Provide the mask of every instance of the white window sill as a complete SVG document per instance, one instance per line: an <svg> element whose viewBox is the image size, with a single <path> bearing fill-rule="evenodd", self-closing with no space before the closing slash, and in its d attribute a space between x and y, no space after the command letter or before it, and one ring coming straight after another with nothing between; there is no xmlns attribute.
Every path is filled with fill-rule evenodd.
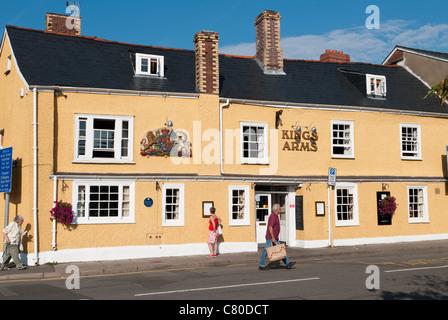
<svg viewBox="0 0 448 320"><path fill-rule="evenodd" d="M335 227L345 227L356 226L360 226L360 224L356 222L336 222Z"/></svg>
<svg viewBox="0 0 448 320"><path fill-rule="evenodd" d="M332 155L331 158L336 159L355 159L355 156L351 155L343 156L345 155Z"/></svg>
<svg viewBox="0 0 448 320"><path fill-rule="evenodd" d="M251 225L250 222L243 221L245 222L229 222L229 226L249 226Z"/></svg>
<svg viewBox="0 0 448 320"><path fill-rule="evenodd" d="M241 164L256 164L269 165L269 161L267 160L251 159L242 159L241 162Z"/></svg>
<svg viewBox="0 0 448 320"><path fill-rule="evenodd" d="M420 157L405 157L401 156L401 160L405 160L418 161L422 161L424 160Z"/></svg>
<svg viewBox="0 0 448 320"><path fill-rule="evenodd" d="M180 222L164 222L163 224L162 222L162 227L184 227L184 223Z"/></svg>
<svg viewBox="0 0 448 320"><path fill-rule="evenodd" d="M416 220L418 221L409 220L409 224L428 224L431 222L428 220Z"/></svg>
<svg viewBox="0 0 448 320"><path fill-rule="evenodd" d="M78 218L76 222L72 223L74 225L82 225L111 224L134 224L136 223L134 219L107 219L109 218L101 219L96 219L92 218L88 219L84 218Z"/></svg>
<svg viewBox="0 0 448 320"><path fill-rule="evenodd" d="M129 160L124 160L106 159L75 159L71 162L75 164L80 163L91 163L110 164L135 164L135 161Z"/></svg>

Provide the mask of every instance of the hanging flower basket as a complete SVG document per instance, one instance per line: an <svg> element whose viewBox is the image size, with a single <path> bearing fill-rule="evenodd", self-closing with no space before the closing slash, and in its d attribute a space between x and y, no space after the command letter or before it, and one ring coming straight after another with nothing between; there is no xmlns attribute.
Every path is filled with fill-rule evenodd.
<svg viewBox="0 0 448 320"><path fill-rule="evenodd" d="M385 216L392 216L395 212L397 207L396 198L391 196L387 196L379 202L379 213Z"/></svg>
<svg viewBox="0 0 448 320"><path fill-rule="evenodd" d="M61 202L55 201L55 206L50 210L50 214L51 214L50 220L53 221L54 219L64 225L70 225L73 220L72 204L65 202Z"/></svg>

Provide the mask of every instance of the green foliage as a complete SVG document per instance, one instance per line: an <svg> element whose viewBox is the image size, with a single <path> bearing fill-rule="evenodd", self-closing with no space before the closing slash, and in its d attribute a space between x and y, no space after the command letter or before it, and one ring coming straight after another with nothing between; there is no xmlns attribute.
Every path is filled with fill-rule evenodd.
<svg viewBox="0 0 448 320"><path fill-rule="evenodd" d="M426 98L431 95L435 95L440 99L441 105L442 106L448 99L448 75L446 78L439 83L433 86L426 96L424 97Z"/></svg>

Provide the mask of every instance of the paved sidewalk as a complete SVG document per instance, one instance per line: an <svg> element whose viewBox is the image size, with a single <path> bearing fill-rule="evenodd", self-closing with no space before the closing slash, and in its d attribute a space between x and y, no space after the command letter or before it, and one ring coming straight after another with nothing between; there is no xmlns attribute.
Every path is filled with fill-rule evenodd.
<svg viewBox="0 0 448 320"><path fill-rule="evenodd" d="M135 259L129 260L120 260L50 264L35 266L30 266L25 270L16 270L15 268L8 270L0 271L0 282L10 281L52 279L65 278L71 275L71 272L67 273L67 267L71 265L75 265L79 268L81 276L96 276L117 274L124 273L156 271L164 271L177 269L211 267L221 267L235 265L253 265L254 269L258 271L258 265L261 254L262 246L257 252L220 254L216 257L207 257L207 255L158 258ZM437 241L413 242L392 244L370 245L328 248L307 249L299 248L287 248L288 258L292 261L296 261L299 265L301 260L308 259L325 259L340 258L343 256L354 256L361 255L371 257L380 257L385 253L396 252L401 255L407 252L415 252L420 251L425 252L426 249L430 249L438 248L448 253L448 240L439 240Z"/></svg>

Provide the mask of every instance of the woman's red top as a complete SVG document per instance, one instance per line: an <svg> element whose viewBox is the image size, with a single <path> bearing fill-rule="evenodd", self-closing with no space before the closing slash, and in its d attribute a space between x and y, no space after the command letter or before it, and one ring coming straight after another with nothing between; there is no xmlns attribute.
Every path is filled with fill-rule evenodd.
<svg viewBox="0 0 448 320"><path fill-rule="evenodd" d="M216 231L218 228L218 218L216 218L214 219L215 223L215 229L213 229L213 225L211 220L209 220L209 230L212 231Z"/></svg>

